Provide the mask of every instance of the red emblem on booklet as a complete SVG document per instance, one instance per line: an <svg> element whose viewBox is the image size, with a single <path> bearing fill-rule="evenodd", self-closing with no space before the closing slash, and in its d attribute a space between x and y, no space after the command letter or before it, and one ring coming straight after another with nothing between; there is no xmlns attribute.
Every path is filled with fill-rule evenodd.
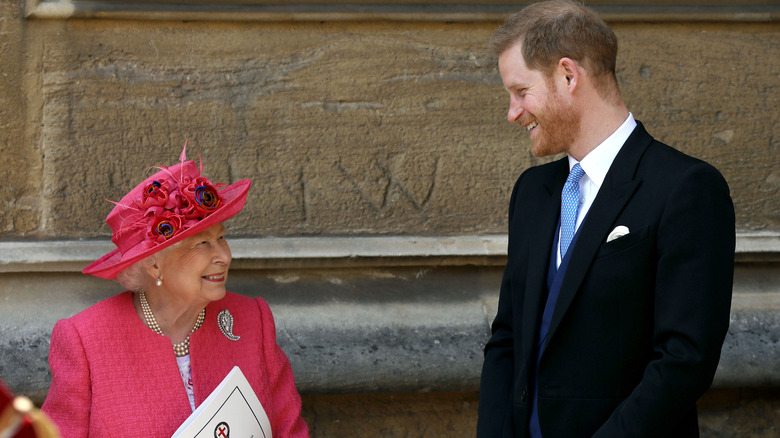
<svg viewBox="0 0 780 438"><path fill-rule="evenodd" d="M217 426L214 433L215 438L228 438L230 434L230 430L229 426L226 422L222 422L217 425Z"/></svg>

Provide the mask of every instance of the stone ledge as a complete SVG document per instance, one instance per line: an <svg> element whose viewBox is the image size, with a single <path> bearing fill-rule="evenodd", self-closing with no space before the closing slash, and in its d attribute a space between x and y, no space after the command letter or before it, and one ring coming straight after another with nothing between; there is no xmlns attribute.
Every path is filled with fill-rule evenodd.
<svg viewBox="0 0 780 438"><path fill-rule="evenodd" d="M369 303L304 305L272 304L277 326L278 342L290 359L299 389L304 394L450 392L469 392L478 390L482 361L482 349L489 336L489 319L496 302L470 301L455 303ZM759 298L765 303L762 308L755 308L752 298L735 297L731 326L724 345L721 361L713 385L719 388L756 387L779 387L780 381L780 293ZM50 324L22 329L0 325L0 373L14 389L41 401L45 396L50 378L47 362Z"/></svg>
<svg viewBox="0 0 780 438"><path fill-rule="evenodd" d="M507 235L464 235L439 237L415 236L354 236L239 238L229 240L233 254L235 268L244 269L317 268L383 266L500 266L505 263L507 242ZM114 248L110 241L0 241L0 272L78 272L88 264ZM738 233L735 258L736 262L780 262L780 233L772 232L752 233Z"/></svg>
<svg viewBox="0 0 780 438"><path fill-rule="evenodd" d="M62 20L75 18L102 19L209 21L399 21L414 22L427 21L450 22L502 21L521 6L513 4L499 4L482 1L474 1L466 3L417 3L395 2L358 4L346 2L312 2L308 3L260 2L239 4L219 2L185 1L174 3L131 1L122 2L102 1L42 1L28 0L27 19L49 19ZM669 4L658 5L648 1L619 5L590 5L608 22L776 22L780 16L780 8L774 5L756 3L739 5L727 4L679 5Z"/></svg>
<svg viewBox="0 0 780 438"><path fill-rule="evenodd" d="M273 310L280 324L278 328L280 344L290 357L299 387L306 393L374 392L460 392L477 391L483 358L482 351L490 332L486 311L493 304L474 302L451 305L443 304L410 308L406 305L358 306L345 313L351 318L345 323L342 308L285 306L274 306ZM713 386L723 388L780 386L780 293L758 297L735 295L730 326ZM763 302L763 307L755 308L756 299Z"/></svg>
<svg viewBox="0 0 780 438"><path fill-rule="evenodd" d="M735 258L737 262L772 262L780 261L780 232L738 232L736 238Z"/></svg>

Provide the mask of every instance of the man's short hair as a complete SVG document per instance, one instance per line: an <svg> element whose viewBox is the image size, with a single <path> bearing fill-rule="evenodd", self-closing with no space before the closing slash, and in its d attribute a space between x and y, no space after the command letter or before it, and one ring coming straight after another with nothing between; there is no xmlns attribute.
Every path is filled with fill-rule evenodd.
<svg viewBox="0 0 780 438"><path fill-rule="evenodd" d="M493 55L499 56L516 43L522 43L522 53L526 64L529 68L540 71L549 77L562 57L568 57L583 66L594 78L597 88L606 93L605 87L610 87L606 82L617 84L615 72L617 52L617 37L605 22L592 10L577 2L568 0L551 0L532 4L508 18L492 37L489 47Z"/></svg>

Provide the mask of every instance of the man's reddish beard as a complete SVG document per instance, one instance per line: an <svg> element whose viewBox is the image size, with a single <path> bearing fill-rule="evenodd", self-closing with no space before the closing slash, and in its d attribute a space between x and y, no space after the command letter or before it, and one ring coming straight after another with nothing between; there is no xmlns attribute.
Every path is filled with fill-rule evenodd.
<svg viewBox="0 0 780 438"><path fill-rule="evenodd" d="M539 124L534 130L541 130L535 134L536 140L532 140L531 152L537 157L542 157L565 152L572 146L580 129L580 119L573 107L565 104L557 93L555 83L551 80L547 82L549 93L549 97L544 107L540 112L535 114L535 120Z"/></svg>

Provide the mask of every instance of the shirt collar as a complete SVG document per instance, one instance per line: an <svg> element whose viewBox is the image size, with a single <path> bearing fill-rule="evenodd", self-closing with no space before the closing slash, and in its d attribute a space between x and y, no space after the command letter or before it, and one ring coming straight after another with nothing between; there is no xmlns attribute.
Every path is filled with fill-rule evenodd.
<svg viewBox="0 0 780 438"><path fill-rule="evenodd" d="M630 112L627 118L620 127L579 162L586 175L597 187L601 186L612 163L625 142L633 131L637 124ZM576 159L569 155L568 157L570 170L577 163Z"/></svg>

